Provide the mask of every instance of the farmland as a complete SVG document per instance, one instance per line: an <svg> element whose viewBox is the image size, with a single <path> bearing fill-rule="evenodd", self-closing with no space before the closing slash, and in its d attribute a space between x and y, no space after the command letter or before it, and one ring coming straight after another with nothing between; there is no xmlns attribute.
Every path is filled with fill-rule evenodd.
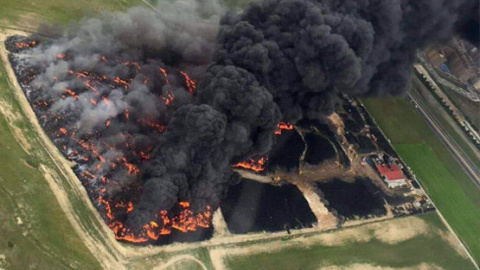
<svg viewBox="0 0 480 270"><path fill-rule="evenodd" d="M364 105L385 133L401 156L417 175L419 180L453 229L465 243L478 262L480 254L480 233L478 229L480 220L480 192L461 168L441 142L429 128L420 115L415 111L414 107L402 98L377 99L364 99Z"/></svg>
<svg viewBox="0 0 480 270"><path fill-rule="evenodd" d="M308 240L287 246L283 248L277 248L274 253L266 250L255 251L256 246L252 245L252 253L243 256L238 250L236 255L227 256L224 263L231 269L337 269L328 267L346 267L340 269L370 269L375 266L380 268L385 267L431 267L436 266L445 269L474 269L457 254L452 252L451 248L445 245L445 238L441 236L445 231L442 223L436 214L432 213L419 218L415 217L389 221L383 223L367 225L357 228L348 228L343 231L336 232ZM401 239L393 240L398 237L397 233L403 233L405 237ZM403 228L403 230L395 232L397 226Z"/></svg>
<svg viewBox="0 0 480 270"><path fill-rule="evenodd" d="M79 19L86 15L90 15L97 14L104 11L109 11L124 10L130 6L140 3L142 0L105 0L101 1L89 0L67 1L50 0L42 1L37 0L31 1L22 0L16 1L0 0L0 27L4 27L26 30L34 30L40 23L65 24L70 21L75 19Z"/></svg>

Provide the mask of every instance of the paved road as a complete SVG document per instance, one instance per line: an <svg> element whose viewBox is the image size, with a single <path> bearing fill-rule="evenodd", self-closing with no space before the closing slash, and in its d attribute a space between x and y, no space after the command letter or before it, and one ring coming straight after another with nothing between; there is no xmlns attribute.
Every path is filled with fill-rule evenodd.
<svg viewBox="0 0 480 270"><path fill-rule="evenodd" d="M475 165L464 151L450 135L449 133L445 131L433 114L422 101L421 97L414 91L412 91L407 94L411 100L416 106L418 110L424 117L435 132L442 141L448 148L455 158L462 166L476 186L480 189L480 169Z"/></svg>

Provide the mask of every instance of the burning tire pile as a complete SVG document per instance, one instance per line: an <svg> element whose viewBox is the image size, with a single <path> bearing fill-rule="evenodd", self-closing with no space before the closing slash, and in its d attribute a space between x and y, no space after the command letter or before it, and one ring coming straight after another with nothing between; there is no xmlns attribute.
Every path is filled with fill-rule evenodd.
<svg viewBox="0 0 480 270"><path fill-rule="evenodd" d="M470 2L461 0L451 1L410 0L388 1L379 6L374 0L353 4L349 1L267 0L251 3L242 14L228 13L215 0L164 2L156 8L134 7L125 12L105 13L98 18L86 18L70 26L50 40L12 37L5 44L11 52L10 60L19 81L41 124L52 140L68 159L76 162L75 172L87 190L92 201L118 240L136 243L168 243L174 241L193 241L208 238L212 233L211 218L230 186L241 179L231 166L262 171L268 161L265 155L272 147L276 134L303 119L316 119L334 111L339 95L387 95L402 94L408 89L410 72L416 49L430 42L441 40L475 16ZM469 11L460 22L454 14Z"/></svg>
<svg viewBox="0 0 480 270"><path fill-rule="evenodd" d="M20 54L20 56L10 54L10 60L18 79L42 126L55 144L67 159L76 163L74 171L85 187L90 198L114 233L117 239L135 243L155 242L162 236L168 236L176 231L184 233L198 230L208 236L211 232L211 209L208 205L202 210L193 212L188 202L181 201L169 212L165 210L160 211L158 217L162 221L153 220L143 226L141 232L135 234L123 226L125 216L132 212L142 188L137 181L145 163L149 162L154 145L159 144L159 135L166 130L165 118L152 116L143 117L131 111L125 105L123 113L107 116L100 128L99 120L90 132L84 132L75 124L82 115L82 109L76 103L88 104L93 109L108 110L116 100L108 98L117 91L128 92L131 84L159 84L161 88L166 85L184 91L183 96L192 95L197 84L183 70L158 68L155 75L151 63L141 66L132 61L109 60L104 56L99 58L97 65L116 65L121 67L126 76L121 79L117 77L113 78L95 71L82 71L67 69L62 78L53 78L54 80L75 81L71 88L64 88L57 98L46 95L41 86L33 85L36 77L46 72L47 66L29 66L22 59L22 54L39 45L39 41L21 37L11 37L5 43L10 52ZM175 98L173 91L155 94L156 102L164 105L165 114L169 114L169 106L174 106ZM152 73L152 77L144 76L141 82L137 76L142 69ZM64 101L72 103L63 108L53 107ZM60 61L70 56L59 54L56 58ZM136 126L134 132L125 126ZM170 239L163 239L162 244Z"/></svg>

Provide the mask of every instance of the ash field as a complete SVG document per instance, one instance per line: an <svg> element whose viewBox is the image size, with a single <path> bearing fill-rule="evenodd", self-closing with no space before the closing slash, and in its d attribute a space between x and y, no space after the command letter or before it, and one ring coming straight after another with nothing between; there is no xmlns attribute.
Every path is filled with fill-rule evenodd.
<svg viewBox="0 0 480 270"><path fill-rule="evenodd" d="M294 1L264 1L251 4L243 13L227 13L224 6L215 2L180 1L132 8L125 12L105 13L95 18L86 18L61 30L44 26L43 32L30 34L8 31L4 39L4 64L15 76L10 84L26 115L31 128L47 136L37 139L45 147L61 176L51 184L60 190L54 193L75 229L104 269L162 269L245 269L250 266L241 260L256 250L260 254L265 252L260 245L277 246L278 255L304 241L324 248L329 246L328 234L340 236L345 231L360 235L375 233L375 237L364 241L352 236L351 243L376 242L392 247L392 256L406 255L393 247L416 241L439 247L439 254L449 254L450 263L439 262L437 256L421 256L408 267L438 267L448 269L452 265L463 265L469 269L471 256L457 237L437 216L435 206L409 167L401 158L366 110L358 97L400 95L408 89L414 51L461 28L464 19L442 17L440 10L451 9L461 11L471 4L465 0L429 8L438 15L431 18L435 28L425 22L391 21L391 27L405 30L403 39L386 42L396 33L382 32L382 26L357 12L365 12L380 18L395 10L395 4L376 11L368 4L354 8L328 2ZM389 263L360 254L350 261L351 267L372 267ZM80 213L71 196L80 198L83 211L89 211L87 222ZM400 231L395 235L382 236L382 224ZM46 177L56 174L40 160L38 166ZM263 259L252 257L251 267L258 267ZM331 264L309 259L309 263L327 267ZM0 267L8 268L9 261L0 256ZM391 56L379 61L378 55L387 51ZM415 22L426 26L409 32ZM446 30L439 35L432 32L441 26ZM418 11L411 9L402 16L412 16ZM418 225L418 230L409 227L409 223ZM347 240L332 245L346 245Z"/></svg>

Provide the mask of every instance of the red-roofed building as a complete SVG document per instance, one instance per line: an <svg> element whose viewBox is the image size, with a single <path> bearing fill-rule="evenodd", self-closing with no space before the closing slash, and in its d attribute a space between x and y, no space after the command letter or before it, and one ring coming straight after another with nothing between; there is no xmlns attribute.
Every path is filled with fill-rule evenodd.
<svg viewBox="0 0 480 270"><path fill-rule="evenodd" d="M396 164L390 164L386 165L376 165L376 167L379 172L384 179L387 184L390 188L393 188L406 185L406 178L404 174Z"/></svg>

